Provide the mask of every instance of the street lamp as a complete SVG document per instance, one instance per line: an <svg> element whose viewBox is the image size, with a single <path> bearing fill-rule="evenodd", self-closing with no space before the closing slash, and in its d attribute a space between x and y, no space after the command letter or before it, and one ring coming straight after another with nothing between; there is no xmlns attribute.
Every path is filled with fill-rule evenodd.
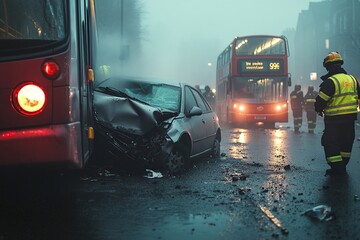
<svg viewBox="0 0 360 240"><path fill-rule="evenodd" d="M328 49L330 48L330 43L329 39L325 39L325 48Z"/></svg>

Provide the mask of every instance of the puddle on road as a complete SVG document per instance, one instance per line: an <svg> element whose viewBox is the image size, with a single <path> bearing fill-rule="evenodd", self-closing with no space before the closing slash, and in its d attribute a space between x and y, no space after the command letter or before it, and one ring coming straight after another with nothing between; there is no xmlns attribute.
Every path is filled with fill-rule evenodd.
<svg viewBox="0 0 360 240"><path fill-rule="evenodd" d="M237 213L232 215L224 213L213 213L209 214L192 214L182 215L178 214L167 216L160 222L153 223L150 230L150 226L141 229L142 234L148 232L152 236L156 235L157 239L185 239L190 236L194 238L200 237L206 239L219 239L223 237L235 236L235 232L239 232L247 226L241 224L244 220L244 218L240 219L240 217Z"/></svg>
<svg viewBox="0 0 360 240"><path fill-rule="evenodd" d="M247 157L247 152L246 154L248 139L248 134L247 130L243 129L234 129L234 131L232 131L230 136L229 141L231 147L229 149L229 157L237 159L246 159Z"/></svg>

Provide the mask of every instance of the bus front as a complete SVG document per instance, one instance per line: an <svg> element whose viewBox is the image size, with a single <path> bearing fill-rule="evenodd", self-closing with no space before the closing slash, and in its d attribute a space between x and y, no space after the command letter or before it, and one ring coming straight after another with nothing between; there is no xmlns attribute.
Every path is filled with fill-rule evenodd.
<svg viewBox="0 0 360 240"><path fill-rule="evenodd" d="M77 26L75 1L57 0L36 0L32 1L24 0L0 0L0 62L0 166L9 166L43 164L59 164L77 168L83 165L81 134L81 94L80 89L82 84L79 80L83 74L79 68L80 62L77 35Z"/></svg>
<svg viewBox="0 0 360 240"><path fill-rule="evenodd" d="M231 72L229 82L229 91L228 93L230 101L229 114L229 122L238 123L263 123L274 126L275 122L288 122L288 105L287 103L289 79L287 57L288 59L287 42L284 37L272 36L250 36L238 38L234 41L233 48L233 56L231 60Z"/></svg>

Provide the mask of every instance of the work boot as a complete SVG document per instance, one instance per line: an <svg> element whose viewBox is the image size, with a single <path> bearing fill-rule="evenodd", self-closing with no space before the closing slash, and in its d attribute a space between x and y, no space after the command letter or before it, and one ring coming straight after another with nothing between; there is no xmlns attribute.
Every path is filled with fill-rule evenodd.
<svg viewBox="0 0 360 240"><path fill-rule="evenodd" d="M345 167L333 167L331 168L326 170L325 176L342 176L347 175L347 172Z"/></svg>

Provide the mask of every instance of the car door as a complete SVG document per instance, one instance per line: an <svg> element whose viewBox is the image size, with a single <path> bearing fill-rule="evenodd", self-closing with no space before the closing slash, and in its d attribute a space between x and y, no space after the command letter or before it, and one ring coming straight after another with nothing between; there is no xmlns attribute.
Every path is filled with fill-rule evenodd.
<svg viewBox="0 0 360 240"><path fill-rule="evenodd" d="M190 87L186 86L185 86L184 92L185 90L185 104L184 109L186 117L185 122L186 126L187 124L187 128L191 136L193 144L193 149L192 147L191 155L196 155L205 151L206 131L206 123L204 119L202 114L197 116L189 116L190 111L194 107L198 107L194 94Z"/></svg>
<svg viewBox="0 0 360 240"><path fill-rule="evenodd" d="M203 113L201 117L202 117L202 122L204 123L205 127L205 138L203 142L204 142L204 150L209 150L212 148L215 138L217 129L216 124L215 114L214 113L207 102L205 101L203 96L193 89L192 90L192 91L195 97L195 99L199 108L201 109Z"/></svg>

